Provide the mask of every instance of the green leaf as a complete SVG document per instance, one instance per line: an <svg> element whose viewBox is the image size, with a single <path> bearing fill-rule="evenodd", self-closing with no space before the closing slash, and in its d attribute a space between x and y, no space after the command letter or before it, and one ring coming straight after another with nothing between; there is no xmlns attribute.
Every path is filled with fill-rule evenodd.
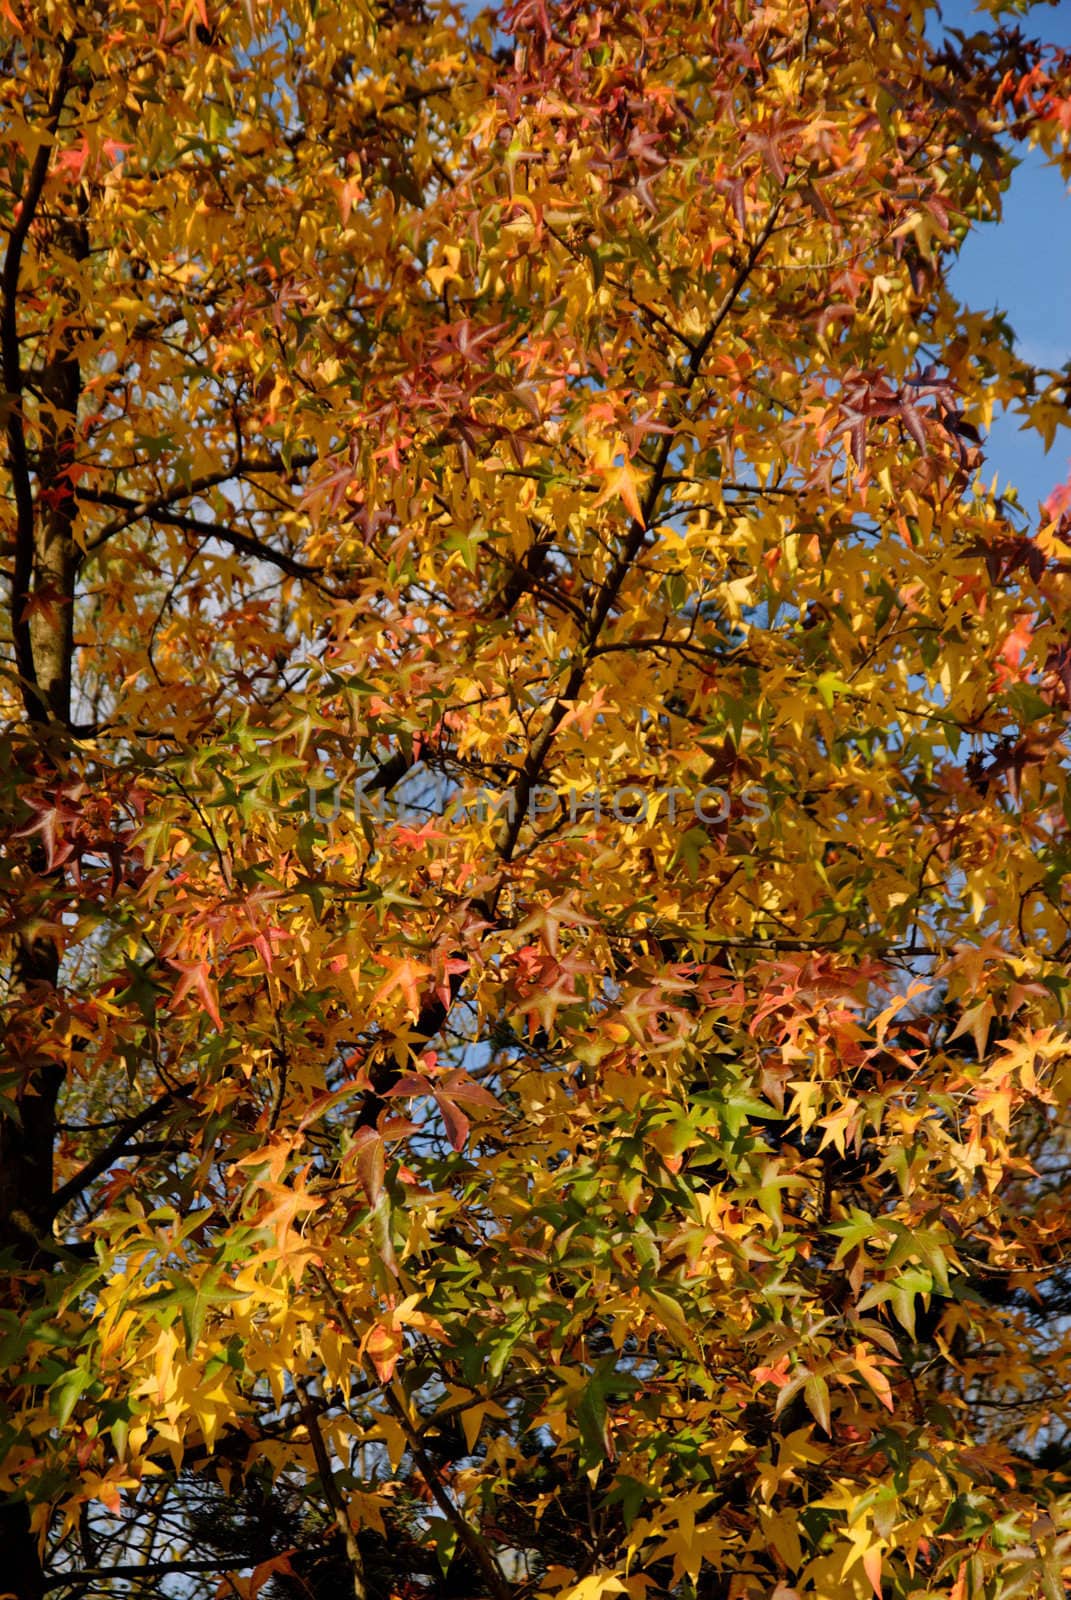
<svg viewBox="0 0 1071 1600"><path fill-rule="evenodd" d="M81 1395L90 1387L94 1380L91 1374L83 1368L75 1367L64 1374L50 1389L50 1408L60 1428L66 1426Z"/></svg>
<svg viewBox="0 0 1071 1600"><path fill-rule="evenodd" d="M823 1377L813 1374L803 1386L804 1399L809 1411L827 1435L831 1435L830 1399L828 1385Z"/></svg>
<svg viewBox="0 0 1071 1600"><path fill-rule="evenodd" d="M434 1517L429 1519L427 1530L435 1549L442 1572L446 1574L454 1558L459 1542L459 1532L455 1525L444 1518Z"/></svg>
<svg viewBox="0 0 1071 1600"><path fill-rule="evenodd" d="M581 1465L585 1467L613 1457L613 1446L609 1428L605 1382L597 1374L586 1386L576 1408L576 1419L582 1445Z"/></svg>

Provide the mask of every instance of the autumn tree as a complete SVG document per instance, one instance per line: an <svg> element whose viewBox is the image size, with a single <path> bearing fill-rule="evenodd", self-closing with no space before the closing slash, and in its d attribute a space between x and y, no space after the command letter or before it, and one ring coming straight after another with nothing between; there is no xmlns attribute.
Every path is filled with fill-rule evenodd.
<svg viewBox="0 0 1071 1600"><path fill-rule="evenodd" d="M1069 1181L1071 490L1029 509L986 467L986 431L1001 406L1050 442L1067 417L1067 376L1028 365L1004 319L958 303L947 272L968 233L996 219L1020 146L1038 145L1069 174L1070 63L997 5L959 34L916 1L523 0L494 16L424 0L4 0L0 8L0 362L3 380L3 1078L0 1107L0 1587L12 1595L545 1600L1061 1596L1071 1572L1071 1305Z"/></svg>

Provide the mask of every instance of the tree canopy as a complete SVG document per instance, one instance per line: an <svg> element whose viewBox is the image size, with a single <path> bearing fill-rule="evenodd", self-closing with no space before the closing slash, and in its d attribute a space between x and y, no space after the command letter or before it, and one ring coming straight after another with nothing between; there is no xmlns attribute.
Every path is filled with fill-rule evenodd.
<svg viewBox="0 0 1071 1600"><path fill-rule="evenodd" d="M839 1600L1061 1596L1071 1575L1070 885L1071 488L1029 508L986 462L986 433L999 407L1050 442L1068 419L1068 374L1030 365L1003 316L959 303L947 275L966 236L996 219L1019 151L1037 145L1071 176L1071 61L1044 41L1047 8L989 4L975 31L950 31L917 0L522 0L496 13L407 0L0 0L0 360L2 420L0 1302L0 1593L242 1600Z"/></svg>

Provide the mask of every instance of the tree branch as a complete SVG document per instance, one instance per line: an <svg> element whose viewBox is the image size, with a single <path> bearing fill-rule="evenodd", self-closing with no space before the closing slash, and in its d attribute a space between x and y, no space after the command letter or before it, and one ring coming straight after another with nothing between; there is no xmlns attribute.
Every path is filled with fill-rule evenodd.
<svg viewBox="0 0 1071 1600"><path fill-rule="evenodd" d="M139 501L112 491L97 491L81 485L75 490L78 498L94 503L108 505L124 510L128 514L115 520L86 545L86 554L92 554L115 535L143 518L151 519L159 511L170 507L182 500L195 497L214 487L248 476L283 473L310 466L318 459L315 454L310 453L293 457L288 467L280 458L259 459L247 462L240 454L234 466L201 476L156 497Z"/></svg>
<svg viewBox="0 0 1071 1600"><path fill-rule="evenodd" d="M314 581L322 576L322 569L311 566L286 553L277 550L253 536L216 522L207 522L188 514L175 512L160 506L140 508L120 496L106 492L79 490L80 498L96 503L113 506L130 506L133 513L123 527L141 519L176 527L205 540L215 538L242 554L267 561L294 578ZM104 542L102 536L87 546L87 550L95 550ZM113 532L122 531L117 526Z"/></svg>
<svg viewBox="0 0 1071 1600"><path fill-rule="evenodd" d="M506 814L495 850L504 865L512 859L532 791L539 780L557 731L582 687L599 645L600 635L625 580L647 537L647 531L666 483L665 477L676 434L664 434L641 509L642 515L632 521L627 538L597 596L587 628L581 639L578 653L561 694L553 701L543 728L532 745L513 790L513 804ZM773 204L765 222L701 339L692 346L682 382L685 396L693 389L702 369L703 362L721 326L732 311L775 224L780 208L780 199Z"/></svg>
<svg viewBox="0 0 1071 1600"><path fill-rule="evenodd" d="M405 1433L410 1453L436 1503L483 1574L495 1600L511 1600L512 1591L488 1545L447 1494L437 1471L424 1449L419 1435L404 1406L386 1382L380 1387L385 1401ZM362 1340L341 1297L322 1268L314 1267L313 1271L323 1287L348 1334L359 1349Z"/></svg>
<svg viewBox="0 0 1071 1600"><path fill-rule="evenodd" d="M315 1413L310 1405L306 1394L301 1407L301 1414L311 1442L319 1478L338 1530L343 1540L352 1575L355 1600L366 1600L367 1592L365 1582L363 1561L347 1511L339 1491Z"/></svg>
<svg viewBox="0 0 1071 1600"><path fill-rule="evenodd" d="M177 1100L187 1098L192 1091L187 1086L173 1091L168 1091L140 1112L124 1122L116 1134L74 1177L53 1192L50 1211L54 1218L74 1199L83 1192L118 1159L124 1154L131 1138L165 1114Z"/></svg>
<svg viewBox="0 0 1071 1600"><path fill-rule="evenodd" d="M30 467L21 406L23 378L18 330L17 301L22 252L40 202L50 163L52 144L51 137L38 147L8 240L0 281L0 361L7 406L6 428L8 463L12 478L16 510L15 543L11 603L12 634L24 708L31 722L48 722L48 705L39 691L28 614L35 550L34 534L35 514ZM45 125L50 135L56 132L70 82L70 70L76 53L73 39L65 42Z"/></svg>
<svg viewBox="0 0 1071 1600"><path fill-rule="evenodd" d="M250 1568L257 1564L253 1561L214 1559L197 1559L153 1562L144 1564L124 1563L109 1567L89 1568L70 1573L53 1575L45 1579L44 1588L46 1592L78 1584L115 1578L132 1579L153 1579L169 1574L215 1573Z"/></svg>
<svg viewBox="0 0 1071 1600"><path fill-rule="evenodd" d="M534 742L511 790L512 805L508 808L494 849L502 867L512 859L532 791L537 784L554 739L573 699L580 692L593 659L609 647L600 645L600 636L625 580L646 539L649 526L666 483L674 434L664 435L641 509L643 515L631 523L628 536L599 592L581 640L577 657L561 694L552 702L544 727ZM777 199L701 339L692 346L684 377L685 396L691 392L701 373L703 362L722 324L730 314L774 228L781 204ZM453 976L448 1001L435 997L424 1004L413 1026L410 1042L428 1041L440 1031L460 992L461 978ZM384 1095L401 1074L394 1060L383 1060L373 1070L371 1089L356 1119L355 1126L375 1126L384 1104ZM368 788L390 788L414 763L399 752L384 765ZM493 921L498 892L496 887L482 906L489 921Z"/></svg>

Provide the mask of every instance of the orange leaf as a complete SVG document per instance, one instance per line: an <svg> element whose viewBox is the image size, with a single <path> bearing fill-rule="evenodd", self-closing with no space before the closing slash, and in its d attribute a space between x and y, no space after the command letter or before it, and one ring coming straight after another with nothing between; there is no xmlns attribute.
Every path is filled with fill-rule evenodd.
<svg viewBox="0 0 1071 1600"><path fill-rule="evenodd" d="M370 1330L363 1343L362 1351L368 1355L381 1382L389 1382L392 1376L404 1346L403 1336L400 1329L391 1329L376 1323Z"/></svg>
<svg viewBox="0 0 1071 1600"><path fill-rule="evenodd" d="M862 1557L862 1565L875 1593L877 1600L881 1600L881 1593L882 1552L880 1546L874 1546L867 1550Z"/></svg>
<svg viewBox="0 0 1071 1600"><path fill-rule="evenodd" d="M207 961L185 962L170 958L168 963L182 975L171 997L169 1008L175 1010L190 991L195 989L206 1011L218 1031L222 1031L223 1026L217 1003L216 992L209 980L209 965Z"/></svg>

